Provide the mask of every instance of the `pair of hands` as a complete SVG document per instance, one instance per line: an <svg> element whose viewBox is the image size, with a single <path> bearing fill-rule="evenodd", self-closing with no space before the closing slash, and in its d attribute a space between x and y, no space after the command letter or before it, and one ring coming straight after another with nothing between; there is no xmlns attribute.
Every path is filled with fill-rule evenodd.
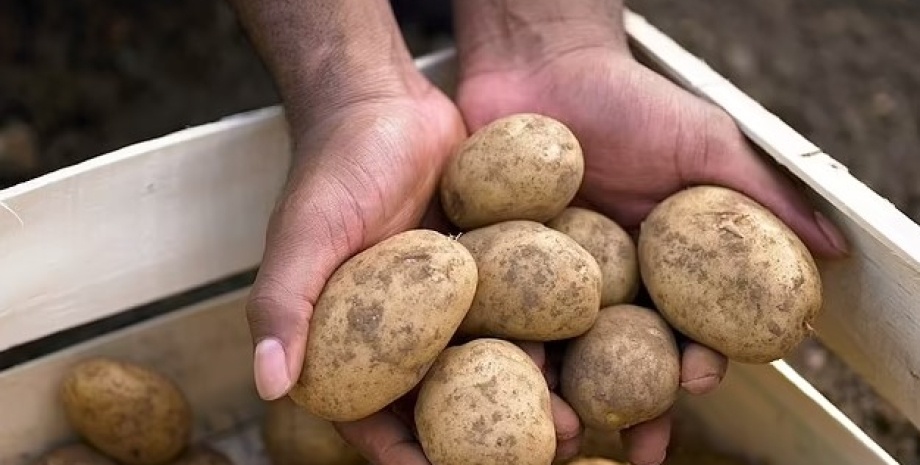
<svg viewBox="0 0 920 465"><path fill-rule="evenodd" d="M338 265L353 254L397 232L421 226L439 229L445 225L433 197L444 162L468 134L500 116L522 112L537 112L556 118L571 128L584 147L585 177L576 201L606 215L627 228L635 228L656 204L681 188L696 184L717 184L736 189L761 202L788 224L816 255L830 258L844 255L846 246L839 232L804 202L792 184L756 155L727 114L683 90L638 63L627 52L600 46L572 49L546 58L496 63L463 61L456 102L452 102L414 69L403 69L399 89L367 94L324 112L304 131L294 134L295 159L284 193L270 221L265 257L252 293L248 314L256 349L255 375L260 394L267 400L284 396L299 375L312 308L326 281ZM341 434L375 464L427 465L410 426L396 408L353 423L337 424ZM717 387L728 367L724 356L691 342L683 349L681 384L691 394L706 393ZM666 415L622 432L632 464L660 464L669 441L670 420ZM561 457L576 453L581 427L574 411L557 396L552 401ZM543 344L521 344L541 366L546 364ZM547 366L548 380L553 385L551 369Z"/></svg>

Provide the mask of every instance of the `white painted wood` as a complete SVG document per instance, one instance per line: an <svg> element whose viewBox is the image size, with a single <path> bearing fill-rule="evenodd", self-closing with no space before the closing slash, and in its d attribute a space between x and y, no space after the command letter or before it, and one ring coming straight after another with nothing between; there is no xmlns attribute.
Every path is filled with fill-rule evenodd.
<svg viewBox="0 0 920 465"><path fill-rule="evenodd" d="M818 337L916 425L920 427L920 227L891 204L849 173L846 168L727 81L717 76L713 71L639 16L629 12L626 16L627 31L636 46L674 80L725 109L749 138L805 184L819 209L841 226L852 245L852 257L842 262L820 263L827 301L825 313L817 325Z"/></svg>
<svg viewBox="0 0 920 465"><path fill-rule="evenodd" d="M733 364L719 389L709 395L698 397L683 397L679 403L679 414L688 415L699 422L707 437L713 444L722 446L726 452L748 458L754 463L832 465L893 465L898 463L784 362L778 361L768 365L747 365Z"/></svg>
<svg viewBox="0 0 920 465"><path fill-rule="evenodd" d="M69 348L0 373L0 465L25 465L34 456L75 438L64 417L59 403L58 390L61 381L71 367L79 361L98 356L108 356L143 364L160 371L175 381L188 398L196 415L196 438L202 438L240 425L257 417L264 406L257 396L252 377L251 341L245 319L244 304L248 290L236 291Z"/></svg>

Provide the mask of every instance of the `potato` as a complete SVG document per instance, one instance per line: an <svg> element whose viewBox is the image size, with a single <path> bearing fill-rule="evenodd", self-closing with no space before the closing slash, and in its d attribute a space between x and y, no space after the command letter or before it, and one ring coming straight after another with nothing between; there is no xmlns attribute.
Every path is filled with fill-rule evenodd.
<svg viewBox="0 0 920 465"><path fill-rule="evenodd" d="M171 463L171 465L234 465L232 461L224 454L205 444L200 444L188 449L181 455L179 459Z"/></svg>
<svg viewBox="0 0 920 465"><path fill-rule="evenodd" d="M595 259L573 239L558 231L532 221L518 220L504 222L474 230L462 235L458 239L475 257L479 273L479 280L474 300L458 331L463 335L537 341L561 340L582 334L592 325L600 307L601 271Z"/></svg>
<svg viewBox="0 0 920 465"><path fill-rule="evenodd" d="M568 465L624 465L623 463L604 458L598 457L580 457L568 462Z"/></svg>
<svg viewBox="0 0 920 465"><path fill-rule="evenodd" d="M757 364L770 362L784 357L812 332L811 325L821 311L823 299L819 272L807 248L792 231L767 209L740 193L722 187L702 186L684 190L668 198L656 207L642 224L638 244L641 276L655 305L672 326L690 338L718 351L736 362Z"/></svg>
<svg viewBox="0 0 920 465"><path fill-rule="evenodd" d="M108 456L126 465L158 465L167 463L176 458L185 448L190 440L193 416L191 408L183 394L172 381L156 371L128 362L103 358L97 358L84 361L73 367L62 383L61 394L65 414L73 427L87 442Z"/></svg>
<svg viewBox="0 0 920 465"><path fill-rule="evenodd" d="M262 434L267 454L273 465L360 465L366 462L359 452L343 439L331 423L313 415L296 405L287 397L269 403L262 425Z"/></svg>
<svg viewBox="0 0 920 465"><path fill-rule="evenodd" d="M448 219L463 230L473 229L508 220L530 220L542 223L554 217L570 203L580 187L584 172L584 161L580 144L572 132L562 123L543 115L524 113L500 118L481 128L470 136L450 159L442 176L439 191L442 207Z"/></svg>
<svg viewBox="0 0 920 465"><path fill-rule="evenodd" d="M76 443L63 446L49 452L31 464L33 465L117 465L114 461L83 443Z"/></svg>
<svg viewBox="0 0 920 465"><path fill-rule="evenodd" d="M550 465L555 455L556 443L555 431L550 406L550 392L541 371L522 349L504 340L483 338L445 349L439 357L421 384L415 409L415 419L420 443L432 465L462 465L467 464L490 465Z"/></svg>
<svg viewBox="0 0 920 465"><path fill-rule="evenodd" d="M573 239L594 257L601 269L602 281L600 306L605 307L632 301L638 293L640 281L636 245L630 235L614 221L595 211L577 207L568 207L559 215L548 222L547 226L564 233Z"/></svg>
<svg viewBox="0 0 920 465"><path fill-rule="evenodd" d="M302 373L290 394L292 399L311 413L329 421L354 421L375 413L405 394L417 385L442 349L446 346L470 307L477 283L477 267L471 254L455 240L431 230L412 230L395 235L360 253L348 260L334 272L320 295L312 316Z"/></svg>
<svg viewBox="0 0 920 465"><path fill-rule="evenodd" d="M664 319L654 311L634 305L623 304L602 309L593 327L585 334L572 340L566 348L560 372L560 385L562 396L576 412L585 426L602 431L617 431L654 418L668 410L676 401L679 391L680 357L674 334Z"/></svg>

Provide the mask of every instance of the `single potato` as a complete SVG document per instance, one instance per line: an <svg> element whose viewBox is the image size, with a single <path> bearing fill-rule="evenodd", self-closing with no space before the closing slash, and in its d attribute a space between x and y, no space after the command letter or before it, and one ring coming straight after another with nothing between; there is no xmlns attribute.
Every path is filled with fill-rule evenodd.
<svg viewBox="0 0 920 465"><path fill-rule="evenodd" d="M362 465L366 462L359 452L343 439L331 423L310 413L295 404L286 397L269 403L262 425L262 434L267 454L273 465Z"/></svg>
<svg viewBox="0 0 920 465"><path fill-rule="evenodd" d="M474 230L460 236L458 240L468 249L476 260L479 280L473 302L459 329L460 334L478 337L492 337L536 341L562 340L584 333L593 324L600 306L601 270L594 258L571 237L534 221L516 220L504 222Z"/></svg>
<svg viewBox="0 0 920 465"><path fill-rule="evenodd" d="M813 332L811 325L824 306L819 272L807 248L792 231L767 209L740 193L722 187L702 186L684 190L668 198L656 207L642 224L638 244L641 276L655 305L674 328L694 340L720 352L733 361L756 364L767 363L784 357Z"/></svg>
<svg viewBox="0 0 920 465"><path fill-rule="evenodd" d="M53 450L44 455L32 463L32 465L117 465L114 461L87 445L82 443L76 443L63 446Z"/></svg>
<svg viewBox="0 0 920 465"><path fill-rule="evenodd" d="M637 295L640 283L636 245L628 233L614 221L599 213L585 208L569 207L546 224L548 226L565 234L572 238L594 257L601 269L602 281L600 306L602 307L631 302Z"/></svg>
<svg viewBox="0 0 920 465"><path fill-rule="evenodd" d="M302 373L290 394L292 399L311 413L329 421L354 421L368 416L384 408L416 386L442 349L446 347L469 308L475 293L478 269L472 255L454 239L431 230L412 230L395 235L356 255L340 266L326 283L313 312Z"/></svg>
<svg viewBox="0 0 920 465"><path fill-rule="evenodd" d="M224 454L207 445L201 444L188 449L182 454L178 460L174 461L171 465L234 465L232 461Z"/></svg>
<svg viewBox="0 0 920 465"><path fill-rule="evenodd" d="M556 437L550 406L550 391L541 371L522 349L507 341L485 338L445 349L439 357L421 384L415 409L415 418L419 441L432 465L463 465L467 464L488 465L551 465L555 454Z"/></svg>
<svg viewBox="0 0 920 465"><path fill-rule="evenodd" d="M70 424L90 444L108 456L126 465L163 465L175 459L186 447L190 441L193 413L184 395L172 381L158 372L132 363L104 358L97 358L84 361L75 366L64 380L61 389L63 407Z"/></svg>
<svg viewBox="0 0 920 465"><path fill-rule="evenodd" d="M530 220L542 223L554 217L566 207L574 197L581 185L584 172L584 161L581 147L574 135L564 124L546 116L528 113L512 115L495 120L472 134L450 159L442 176L439 189L441 203L448 219L461 229L469 230L508 220Z"/></svg>
<svg viewBox="0 0 920 465"><path fill-rule="evenodd" d="M667 322L654 311L634 305L624 304L601 309L593 327L585 334L571 341L564 354L560 375L560 385L562 396L576 412L585 426L602 431L617 431L657 417L669 409L675 402L679 392L680 356L675 337Z"/></svg>

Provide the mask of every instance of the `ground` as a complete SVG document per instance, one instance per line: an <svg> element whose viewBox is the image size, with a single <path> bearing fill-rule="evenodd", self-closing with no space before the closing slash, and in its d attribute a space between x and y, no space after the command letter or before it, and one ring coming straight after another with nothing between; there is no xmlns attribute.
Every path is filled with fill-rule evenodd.
<svg viewBox="0 0 920 465"><path fill-rule="evenodd" d="M129 144L242 111L277 103L275 89L226 5L219 0L150 2L15 0L0 2L0 186L9 185ZM627 3L820 146L916 221L920 220L920 123L920 62L914 58L920 50L920 4L906 0L770 0L634 0ZM816 343L808 343L792 360L795 367L904 465L920 464L920 435L889 406L879 400L846 367ZM430 49L432 32L445 24L443 14L435 27L424 28L410 18L403 22L414 52ZM425 2L402 1L400 7L404 12Z"/></svg>

